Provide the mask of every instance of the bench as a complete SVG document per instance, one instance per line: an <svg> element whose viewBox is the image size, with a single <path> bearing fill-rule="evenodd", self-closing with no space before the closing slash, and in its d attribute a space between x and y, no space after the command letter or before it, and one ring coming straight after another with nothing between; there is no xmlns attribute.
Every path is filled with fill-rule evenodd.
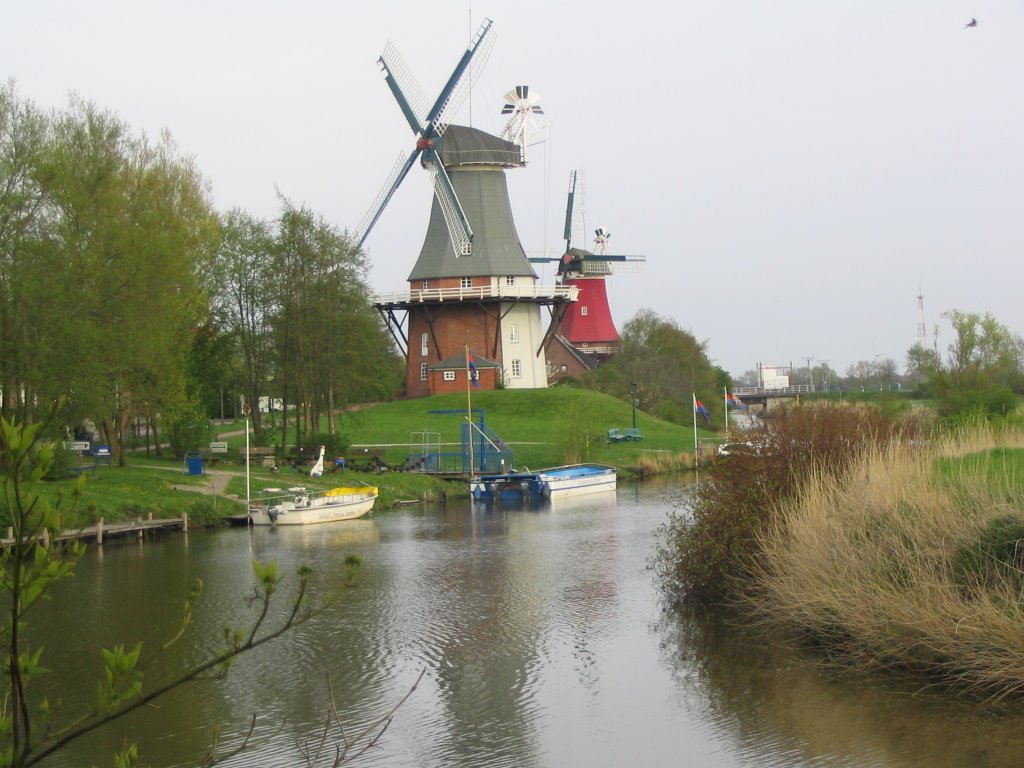
<svg viewBox="0 0 1024 768"><path fill-rule="evenodd" d="M260 462L262 466L271 467L276 466L275 451L271 445L266 447L250 447L248 450L248 460L255 462ZM240 452L242 463L246 463L247 459L244 449Z"/></svg>
<svg viewBox="0 0 1024 768"><path fill-rule="evenodd" d="M619 428L608 429L607 438L608 442L615 443L626 441L641 441L645 438L638 429L632 428L619 429Z"/></svg>

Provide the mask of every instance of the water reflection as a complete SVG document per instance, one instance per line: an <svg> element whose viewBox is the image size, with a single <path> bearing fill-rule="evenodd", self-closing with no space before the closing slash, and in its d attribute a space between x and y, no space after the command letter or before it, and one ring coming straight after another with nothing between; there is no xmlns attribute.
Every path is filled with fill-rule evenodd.
<svg viewBox="0 0 1024 768"><path fill-rule="evenodd" d="M32 617L33 627L50 626L46 657L67 703L90 704L99 660L80 655L83 647L168 637L174 630L181 601L195 577L203 578L207 589L182 648L188 660L203 658L217 644L223 625L246 626L254 617L244 598L252 588L250 559L277 560L284 575L306 562L313 566L316 595L330 594L342 581L344 556L352 551L365 557L363 577L335 608L241 661L225 681L204 683L75 747L51 766L105 765L125 732L139 736L149 765L193 765L222 723L229 743L256 712L258 747L224 765L292 766L299 761L294 742L318 737L328 709L327 675L350 734L400 700L423 668L426 675L376 750L358 764L374 766L603 766L684 764L693 768L736 766L1011 766L1023 747L1021 719L968 708L940 697L919 697L872 682L841 681L712 617L681 616L663 611L648 567L662 522L688 491L676 481L620 485L619 492L535 508L406 508L336 525L192 532L187 543L175 536L88 553L75 578L60 584L58 598ZM285 607L293 578L282 584Z"/></svg>
<svg viewBox="0 0 1024 768"><path fill-rule="evenodd" d="M829 673L811 659L767 642L755 632L742 630L721 615L665 612L657 623L666 665L673 673L680 700L724 740L739 766L852 766L958 768L965 766L1021 766L1024 752L1024 717L1003 708L962 701L877 677L853 678L847 673Z"/></svg>

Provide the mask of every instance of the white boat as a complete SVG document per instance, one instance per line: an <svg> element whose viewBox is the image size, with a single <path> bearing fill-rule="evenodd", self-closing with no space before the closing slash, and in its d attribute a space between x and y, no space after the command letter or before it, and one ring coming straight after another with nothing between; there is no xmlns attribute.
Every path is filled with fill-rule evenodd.
<svg viewBox="0 0 1024 768"><path fill-rule="evenodd" d="M541 484L541 495L554 499L616 490L617 482L617 471L615 467L596 464L578 464L541 470L537 473Z"/></svg>
<svg viewBox="0 0 1024 768"><path fill-rule="evenodd" d="M501 501L511 502L534 501L549 498L554 499L616 490L617 472L616 467L597 464L576 464L534 471L512 471L505 473L483 474L470 480L470 494L475 500L488 502Z"/></svg>
<svg viewBox="0 0 1024 768"><path fill-rule="evenodd" d="M249 514L252 525L305 525L357 519L365 515L372 509L378 495L378 488L371 486L343 486L318 493L309 491L303 487L294 487L286 489L269 488L262 491L258 500L250 507Z"/></svg>

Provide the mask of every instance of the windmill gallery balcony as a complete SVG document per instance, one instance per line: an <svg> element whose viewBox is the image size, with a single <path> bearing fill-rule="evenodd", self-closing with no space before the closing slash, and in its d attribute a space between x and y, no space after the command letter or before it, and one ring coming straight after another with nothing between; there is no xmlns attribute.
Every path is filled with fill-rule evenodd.
<svg viewBox="0 0 1024 768"><path fill-rule="evenodd" d="M579 293L578 285L492 285L482 286L433 288L420 289L378 295L373 298L373 304L377 307L403 308L415 305L473 301L523 301L544 304L551 304L576 301Z"/></svg>

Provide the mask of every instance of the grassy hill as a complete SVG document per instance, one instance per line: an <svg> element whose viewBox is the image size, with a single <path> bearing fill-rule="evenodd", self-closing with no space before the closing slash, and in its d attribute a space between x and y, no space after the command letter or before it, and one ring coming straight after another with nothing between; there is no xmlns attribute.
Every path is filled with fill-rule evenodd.
<svg viewBox="0 0 1024 768"><path fill-rule="evenodd" d="M610 444L605 440L608 429L632 427L632 409L630 403L593 391L562 387L534 390L474 391L471 396L473 411L483 410L486 425L512 447L516 466L542 467L577 461L593 461L622 466L635 465L641 456L664 452L675 454L693 451L693 430L637 412L637 427L645 437L645 441ZM445 395L383 403L349 414L342 428L351 444L387 446L386 461L398 464L409 452L409 444L423 439L415 433L434 433L454 450L460 439L460 426L467 408L467 395ZM714 434L700 430L697 435L702 439L712 438ZM443 410L457 411L449 415L430 412Z"/></svg>

